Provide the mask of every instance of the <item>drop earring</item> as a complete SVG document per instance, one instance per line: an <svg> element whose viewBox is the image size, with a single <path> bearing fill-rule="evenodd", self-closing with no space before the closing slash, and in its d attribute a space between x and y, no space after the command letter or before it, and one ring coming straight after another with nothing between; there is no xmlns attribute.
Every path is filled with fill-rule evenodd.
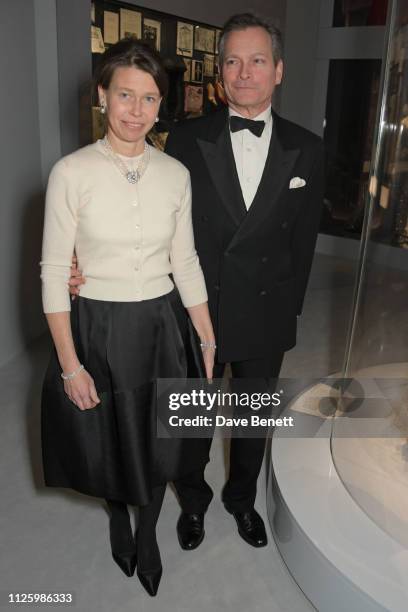
<svg viewBox="0 0 408 612"><path fill-rule="evenodd" d="M156 123L160 122L159 121L159 117L156 117L155 122Z"/></svg>
<svg viewBox="0 0 408 612"><path fill-rule="evenodd" d="M99 109L101 114L105 114L106 112L106 105L104 101L102 101L100 105L100 108Z"/></svg>

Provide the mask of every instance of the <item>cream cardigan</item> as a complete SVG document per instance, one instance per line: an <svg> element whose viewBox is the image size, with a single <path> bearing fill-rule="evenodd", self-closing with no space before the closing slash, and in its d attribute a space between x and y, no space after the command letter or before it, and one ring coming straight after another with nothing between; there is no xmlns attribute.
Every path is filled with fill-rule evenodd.
<svg viewBox="0 0 408 612"><path fill-rule="evenodd" d="M189 172L180 162L150 146L150 163L139 183L130 185L108 156L101 142L98 141L60 159L51 170L47 189L41 268L44 313L70 311L68 285L72 255L75 248L79 266L87 280L80 290L80 295L92 299L115 301L139 301L154 298L170 292L174 285L168 276L171 272L185 307L193 306L208 301L203 274L194 245L191 217L191 189Z"/></svg>

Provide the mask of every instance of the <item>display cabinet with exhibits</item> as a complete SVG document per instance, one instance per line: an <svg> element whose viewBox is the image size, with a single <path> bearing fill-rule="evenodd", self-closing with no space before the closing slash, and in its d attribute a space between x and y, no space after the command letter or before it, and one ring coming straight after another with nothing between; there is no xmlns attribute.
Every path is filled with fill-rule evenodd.
<svg viewBox="0 0 408 612"><path fill-rule="evenodd" d="M104 50L121 38L132 36L145 42L162 54L169 79L169 92L160 109L160 122L149 136L150 140L158 147L163 147L166 134L172 121L192 117L211 112L224 104L224 95L218 72L217 58L220 29L210 25L188 20L172 15L116 0L95 0L91 5L91 45L93 72L96 67ZM104 131L96 100L93 100L92 117L92 140L99 138Z"/></svg>

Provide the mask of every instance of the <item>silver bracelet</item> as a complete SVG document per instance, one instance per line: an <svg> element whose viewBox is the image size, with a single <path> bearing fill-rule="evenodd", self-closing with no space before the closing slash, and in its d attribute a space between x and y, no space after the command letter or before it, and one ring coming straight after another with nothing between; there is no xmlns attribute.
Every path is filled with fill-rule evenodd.
<svg viewBox="0 0 408 612"><path fill-rule="evenodd" d="M201 342L200 345L201 348L204 349L210 348L215 350L217 347L215 342L211 341L207 342Z"/></svg>
<svg viewBox="0 0 408 612"><path fill-rule="evenodd" d="M84 365L81 364L78 369L73 372L69 374L63 374L65 373L61 372L61 378L64 380L69 380L73 379L76 375L84 369Z"/></svg>

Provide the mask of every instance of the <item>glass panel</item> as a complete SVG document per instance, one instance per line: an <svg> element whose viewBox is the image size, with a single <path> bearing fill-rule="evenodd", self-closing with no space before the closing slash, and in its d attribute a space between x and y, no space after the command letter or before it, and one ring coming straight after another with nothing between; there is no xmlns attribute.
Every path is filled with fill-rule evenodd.
<svg viewBox="0 0 408 612"><path fill-rule="evenodd" d="M359 238L363 219L369 172L381 70L381 60L332 60L330 64L324 137L327 156L327 167L325 201L325 208L320 231L331 234Z"/></svg>
<svg viewBox="0 0 408 612"><path fill-rule="evenodd" d="M407 478L408 434L408 192L408 6L406 0L394 0L382 97L381 114L374 150L374 161L370 181L370 193L361 246L361 259L359 265L359 281L356 288L354 309L344 375L361 379L371 390L358 398L351 418L335 419L332 438L332 449L335 465L345 485L363 510L385 531L404 545L408 546L408 482Z"/></svg>
<svg viewBox="0 0 408 612"><path fill-rule="evenodd" d="M335 0L333 25L334 27L363 26L380 26L385 25L387 14L388 0Z"/></svg>

